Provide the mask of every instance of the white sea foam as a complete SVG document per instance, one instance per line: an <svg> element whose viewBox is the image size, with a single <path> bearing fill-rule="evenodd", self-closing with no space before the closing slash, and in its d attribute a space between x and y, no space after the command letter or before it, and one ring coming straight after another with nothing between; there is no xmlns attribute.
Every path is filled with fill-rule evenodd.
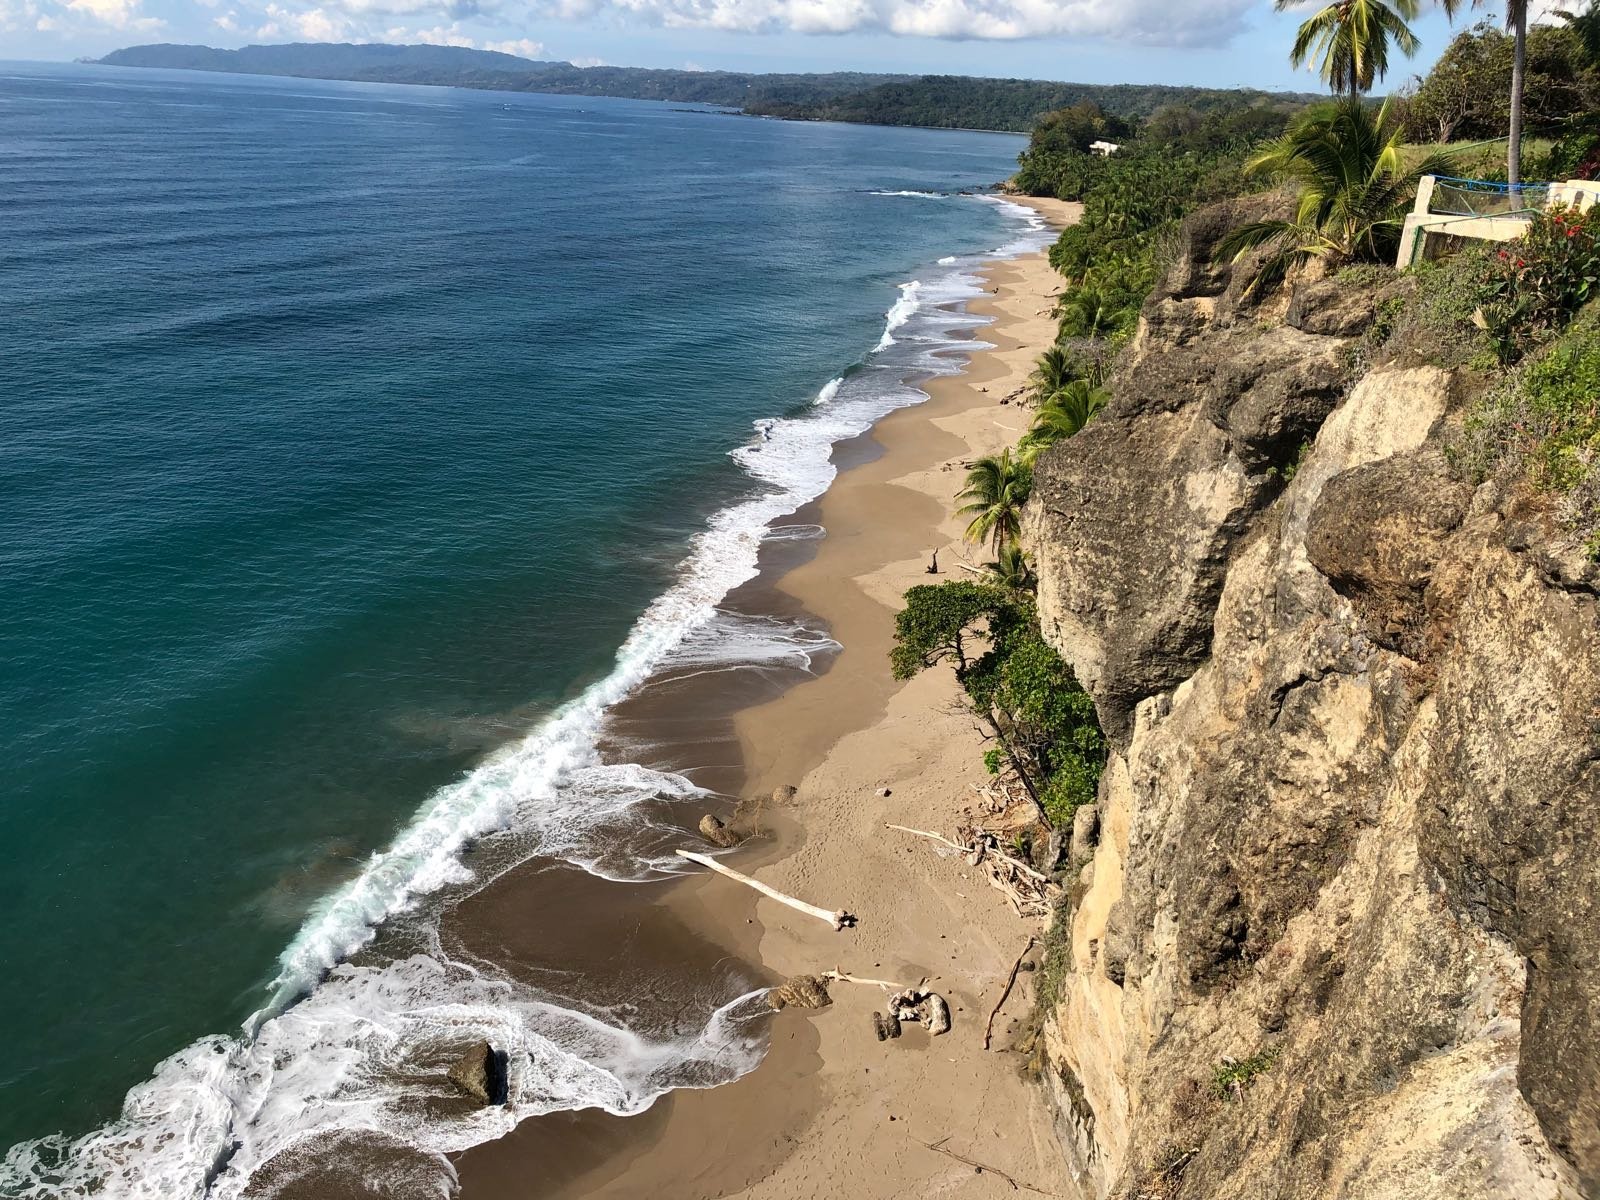
<svg viewBox="0 0 1600 1200"><path fill-rule="evenodd" d="M940 200L948 197L949 193L915 190L875 190L868 194L881 197L902 197Z"/></svg>
<svg viewBox="0 0 1600 1200"><path fill-rule="evenodd" d="M666 868L671 831L653 829L638 813L642 800L700 795L693 782L636 765L602 763L595 746L608 710L662 667L715 671L738 661L804 667L833 646L825 634L776 621L737 617L717 607L727 592L754 576L764 538L816 536L815 526L768 527L824 492L833 479L832 446L866 431L887 412L926 399L907 374L949 374L958 368L947 353L983 344L956 336L982 323L957 307L980 292L977 257L946 262L902 286L874 353L859 370L829 381L804 415L762 421L757 440L730 453L765 490L714 515L694 541L675 584L645 611L618 652L613 670L531 732L428 800L390 846L314 910L281 956L268 1001L237 1036L204 1038L159 1064L151 1079L129 1091L121 1118L73 1142L59 1136L19 1145L0 1164L0 1196L32 1199L91 1194L111 1200L228 1200L239 1195L254 1169L289 1146L342 1131L384 1130L428 1154L443 1155L494 1138L535 1113L595 1106L620 1114L638 1112L670 1088L709 1086L737 1077L759 1062L763 1027L739 978L714 979L685 1011L705 1014L699 1029L635 1030L619 1015L582 1011L579 1003L536 993L480 963L463 963L438 944L435 895L447 887L474 889L535 854L565 859L608 879L639 879ZM508 1050L510 1103L446 1119L422 1119L414 1099L438 1082L438 1054L481 1040ZM344 961L372 940L378 924L399 919L423 951L393 962L357 965ZM996 254L1018 254L1046 244L1049 230L1033 211L993 199L1026 227ZM481 841L476 874L463 863L462 850Z"/></svg>
<svg viewBox="0 0 1600 1200"><path fill-rule="evenodd" d="M922 302L919 296L924 283L919 280L912 280L900 285L900 296L886 314L885 328L874 350L881 352L896 344L894 332L904 326L917 311Z"/></svg>

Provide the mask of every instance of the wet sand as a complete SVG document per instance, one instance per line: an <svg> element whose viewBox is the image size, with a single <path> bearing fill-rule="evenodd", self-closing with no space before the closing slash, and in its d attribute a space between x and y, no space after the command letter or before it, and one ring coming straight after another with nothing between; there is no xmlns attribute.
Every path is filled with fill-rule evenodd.
<svg viewBox="0 0 1600 1200"><path fill-rule="evenodd" d="M676 770L725 795L765 797L782 784L799 788L789 806L763 806L760 837L740 848L728 862L791 894L859 914L860 928L839 933L721 878L703 875L665 886L604 884L572 869L514 872L459 907L449 934L495 963L548 964L585 973L585 989L641 1000L629 983L661 971L764 984L828 969L910 982L926 976L951 1002L954 1030L936 1041L917 1028L896 1041L876 1042L867 1018L883 997L875 987L836 984L832 1008L772 1017L770 1051L756 1071L722 1088L676 1091L631 1119L593 1111L541 1117L454 1158L464 1200L543 1197L764 1198L1000 1195L1008 1185L925 1146L948 1136L948 1148L1052 1192L1064 1170L1039 1092L1021 1079L1006 1033L1032 1002L1024 976L996 1025L995 1052L982 1051L983 1026L1015 957L1039 923L1022 921L958 858L941 858L928 842L883 829L885 822L949 832L983 776L981 740L947 671L931 671L904 685L888 675L893 613L910 585L969 577L988 555L960 541L962 523L951 516L966 461L1015 443L1029 415L1001 399L1019 390L1055 326L1048 313L1060 281L1040 255L999 263L986 271L990 294L969 307L993 318L963 374L927 382L928 403L896 412L834 454L842 470L832 489L790 522L825 526L825 540L768 543L759 578L729 597L729 606L751 613L810 613L842 646L819 674L778 670L660 680L619 708L614 732L650 765ZM663 805L658 819L688 830L705 808ZM554 934L533 913L583 913ZM1076 206L1037 202L1054 221L1074 220ZM941 573L925 572L935 548Z"/></svg>

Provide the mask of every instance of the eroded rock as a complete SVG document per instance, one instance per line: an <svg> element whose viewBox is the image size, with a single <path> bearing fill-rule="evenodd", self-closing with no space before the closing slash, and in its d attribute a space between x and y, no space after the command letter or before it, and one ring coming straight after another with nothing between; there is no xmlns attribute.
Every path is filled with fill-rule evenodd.
<svg viewBox="0 0 1600 1200"><path fill-rule="evenodd" d="M504 1105L507 1101L507 1054L495 1049L485 1040L472 1045L447 1071L448 1079L464 1093L482 1105Z"/></svg>

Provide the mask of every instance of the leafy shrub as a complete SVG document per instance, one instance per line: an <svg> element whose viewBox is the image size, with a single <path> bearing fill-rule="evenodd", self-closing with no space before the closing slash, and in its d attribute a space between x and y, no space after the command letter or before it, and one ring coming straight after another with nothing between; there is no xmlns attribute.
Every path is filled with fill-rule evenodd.
<svg viewBox="0 0 1600 1200"><path fill-rule="evenodd" d="M1558 205L1534 217L1525 236L1496 250L1497 276L1490 283L1476 323L1488 333L1502 363L1516 362L1531 348L1565 325L1597 291L1596 283L1600 276L1600 244L1595 235L1595 224L1600 218Z"/></svg>
<svg viewBox="0 0 1600 1200"><path fill-rule="evenodd" d="M1526 480L1531 486L1560 498L1563 522L1586 540L1592 553L1600 549L1600 320L1588 315L1578 320L1556 343L1515 370L1476 404L1466 420L1462 437L1451 448L1451 461L1470 481L1479 482L1495 473Z"/></svg>
<svg viewBox="0 0 1600 1200"><path fill-rule="evenodd" d="M1466 365L1481 358L1488 362L1488 342L1483 330L1474 323L1474 318L1491 294L1498 271L1494 249L1486 244L1474 242L1447 260L1419 262L1406 273L1414 283L1410 297L1384 314L1381 340L1376 334L1365 348L1370 355L1382 346L1386 357L1408 357L1446 368Z"/></svg>
<svg viewBox="0 0 1600 1200"><path fill-rule="evenodd" d="M1069 822L1076 806L1093 797L1107 753L1094 706L1067 663L1042 639L1031 600L993 585L954 581L909 589L906 607L896 618L896 643L890 655L895 677L904 679L940 662L951 662L975 713L994 733L1000 745L985 755L985 765L992 771L1009 764L1039 801L1052 827Z"/></svg>
<svg viewBox="0 0 1600 1200"><path fill-rule="evenodd" d="M1255 1078L1269 1069L1278 1057L1279 1049L1274 1047L1262 1051L1246 1059L1219 1064L1213 1073L1212 1090L1215 1095L1225 1100L1240 1096L1245 1089L1249 1087Z"/></svg>

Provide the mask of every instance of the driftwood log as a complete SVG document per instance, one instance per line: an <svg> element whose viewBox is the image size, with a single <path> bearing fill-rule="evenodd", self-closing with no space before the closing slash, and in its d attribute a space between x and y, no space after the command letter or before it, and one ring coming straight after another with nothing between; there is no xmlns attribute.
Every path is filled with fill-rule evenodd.
<svg viewBox="0 0 1600 1200"><path fill-rule="evenodd" d="M709 857L681 849L675 852L681 857L743 884L776 901L828 924L837 931L857 925L857 918L845 910L831 911L787 895L757 880L725 866Z"/></svg>
<svg viewBox="0 0 1600 1200"><path fill-rule="evenodd" d="M949 1007L944 998L936 993L919 988L909 988L890 996L888 1002L889 1015L898 1022L914 1021L922 1025L934 1036L948 1032L951 1025Z"/></svg>
<svg viewBox="0 0 1600 1200"><path fill-rule="evenodd" d="M1001 893L1018 916L1028 918L1047 917L1061 889L1046 875L1030 865L1000 849L999 838L987 831L976 827L966 831L967 841L956 841L934 832L887 823L885 828L932 840L964 855L969 866L979 869L991 886Z"/></svg>

